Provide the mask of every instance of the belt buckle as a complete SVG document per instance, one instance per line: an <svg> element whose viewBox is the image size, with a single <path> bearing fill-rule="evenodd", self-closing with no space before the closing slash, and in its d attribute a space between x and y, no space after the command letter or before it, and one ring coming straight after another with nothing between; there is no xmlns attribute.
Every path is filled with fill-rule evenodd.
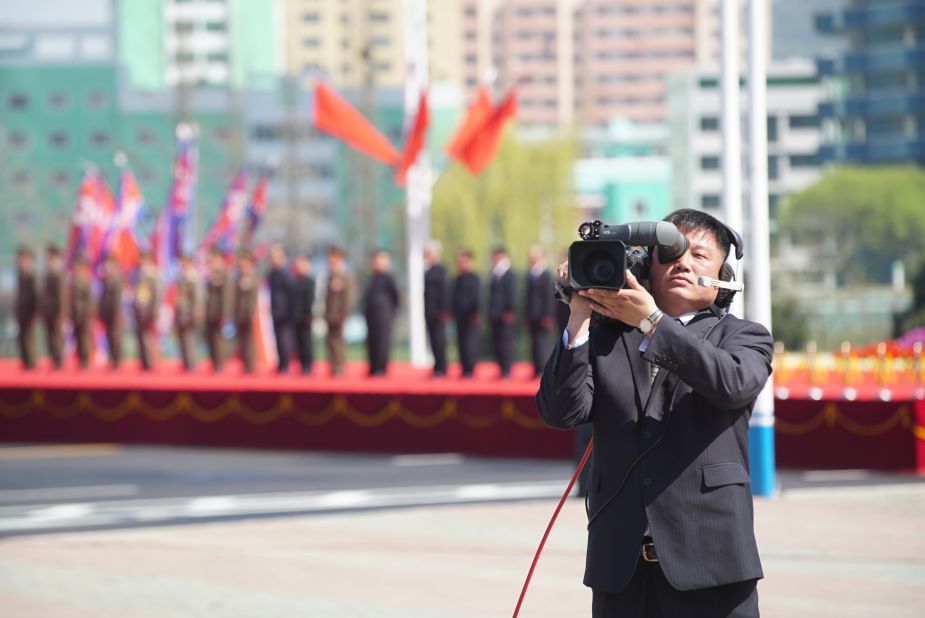
<svg viewBox="0 0 925 618"><path fill-rule="evenodd" d="M641 555L644 561L651 563L655 563L659 562L655 549L655 543L643 543L641 550Z"/></svg>

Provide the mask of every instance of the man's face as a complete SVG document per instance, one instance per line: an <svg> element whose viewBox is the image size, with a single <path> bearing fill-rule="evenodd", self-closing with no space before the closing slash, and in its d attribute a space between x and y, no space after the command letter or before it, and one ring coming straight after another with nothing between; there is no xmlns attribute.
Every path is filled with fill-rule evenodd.
<svg viewBox="0 0 925 618"><path fill-rule="evenodd" d="M340 255L336 254L330 254L329 257L329 267L332 272L337 273L341 273L344 268L344 260Z"/></svg>
<svg viewBox="0 0 925 618"><path fill-rule="evenodd" d="M701 286L696 282L699 275L717 278L725 258L712 233L702 229L682 230L690 243L688 251L677 260L664 264L653 258L650 270L650 291L658 306L670 316L677 316L694 311L706 309L715 301L718 291L714 287Z"/></svg>
<svg viewBox="0 0 925 618"><path fill-rule="evenodd" d="M471 271L472 264L471 262L471 258L467 255L460 254L457 258L457 267L460 272L467 272Z"/></svg>

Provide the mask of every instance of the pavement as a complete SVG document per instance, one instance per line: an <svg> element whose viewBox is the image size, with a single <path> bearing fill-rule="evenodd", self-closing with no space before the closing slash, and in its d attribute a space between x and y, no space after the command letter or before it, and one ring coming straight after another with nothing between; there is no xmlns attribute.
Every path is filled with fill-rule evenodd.
<svg viewBox="0 0 925 618"><path fill-rule="evenodd" d="M511 615L535 549L556 502L546 500L359 511L185 525L10 537L0 540L0 607L5 618L105 618L288 617L467 618ZM772 499L756 499L756 526L766 577L759 586L763 617L919 617L925 614L925 483L891 484L794 488ZM584 561L585 517L581 500L571 498L566 505L546 547L520 615L524 617L590 616L590 592L580 584Z"/></svg>

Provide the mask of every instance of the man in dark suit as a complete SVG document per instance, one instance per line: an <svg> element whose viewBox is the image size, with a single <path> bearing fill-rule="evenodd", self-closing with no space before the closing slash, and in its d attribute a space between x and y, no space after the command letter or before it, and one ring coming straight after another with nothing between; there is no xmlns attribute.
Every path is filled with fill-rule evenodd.
<svg viewBox="0 0 925 618"><path fill-rule="evenodd" d="M155 353L155 325L159 308L159 276L157 268L150 253L146 251L141 254L140 265L132 307L136 325L136 333L140 363L143 370L152 370Z"/></svg>
<svg viewBox="0 0 925 618"><path fill-rule="evenodd" d="M104 275L99 310L100 318L104 325L109 353L111 367L116 370L120 365L122 354L123 323L122 296L124 283L122 270L117 259L112 255L108 255L104 262Z"/></svg>
<svg viewBox="0 0 925 618"><path fill-rule="evenodd" d="M238 271L235 286L234 309L233 315L238 345L245 373L252 374L255 368L255 347L253 327L253 320L257 307L258 283L254 257L246 251L241 253L238 259Z"/></svg>
<svg viewBox="0 0 925 618"><path fill-rule="evenodd" d="M81 369L88 369L92 344L92 329L95 310L94 297L92 287L92 275L88 259L83 255L78 255L75 260L74 267L74 275L71 282L70 293L70 314L76 346L78 362Z"/></svg>
<svg viewBox="0 0 925 618"><path fill-rule="evenodd" d="M386 374L391 345L393 324L396 311L400 301L397 285L391 271L391 256L386 250L379 250L374 253L371 262L372 275L365 292L363 306L368 330L367 335L367 347L370 376L381 376Z"/></svg>
<svg viewBox="0 0 925 618"><path fill-rule="evenodd" d="M449 319L450 313L450 303L446 269L440 261L441 249L440 243L436 241L431 241L424 247L424 260L426 268L424 276L424 311L425 321L428 337L434 359L433 376L438 377L445 376L447 368L446 351L447 338L446 333L446 323Z"/></svg>
<svg viewBox="0 0 925 618"><path fill-rule="evenodd" d="M55 369L61 369L63 360L63 341L62 328L64 308L65 284L65 276L59 248L52 244L46 248L46 264L44 293L42 301L42 312L46 329L46 334L48 351Z"/></svg>
<svg viewBox="0 0 925 618"><path fill-rule="evenodd" d="M38 284L35 271L34 254L31 248L25 247L20 247L17 252L17 267L18 281L16 299L16 314L18 325L18 340L21 360L24 368L31 369L35 368L36 350L34 330L36 320L38 316L39 304Z"/></svg>
<svg viewBox="0 0 925 618"><path fill-rule="evenodd" d="M226 301L228 282L228 274L223 253L218 249L213 249L210 254L209 263L209 273L206 281L205 332L208 348L214 371L218 372L222 370L225 355L224 342L222 328L226 313Z"/></svg>
<svg viewBox="0 0 925 618"><path fill-rule="evenodd" d="M291 336L292 318L292 282L290 274L286 267L286 255L282 245L276 244L271 249L270 257L271 267L267 280L270 294L271 312L278 357L278 372L284 374L288 372L289 354L289 340Z"/></svg>
<svg viewBox="0 0 925 618"><path fill-rule="evenodd" d="M456 262L458 274L454 282L452 298L452 309L457 331L459 354L463 377L472 377L479 354L479 316L478 312L480 303L481 287L478 275L472 271L473 263L473 257L471 251L463 250L458 253Z"/></svg>
<svg viewBox="0 0 925 618"><path fill-rule="evenodd" d="M763 576L754 535L748 456L748 425L752 409L771 372L773 341L764 327L723 312L729 293L697 283L700 275L719 279L732 239L740 249L742 241L730 229L706 213L685 209L667 216L690 241L690 247L680 258L663 264L655 252L649 274L650 292L627 271L627 287L618 291L592 290L571 293L571 316L563 339L547 364L537 396L538 411L548 425L564 429L592 423L595 445L588 500L589 531L585 584L593 589L593 616L758 617L757 580ZM559 280L567 281L567 265L562 264ZM592 311L612 321L592 320Z"/></svg>
<svg viewBox="0 0 925 618"><path fill-rule="evenodd" d="M190 256L184 254L180 258L180 271L177 281L174 323L180 349L183 367L187 371L192 371L196 364L196 349L195 336L196 322L198 315L197 305L198 287L197 276L193 262Z"/></svg>
<svg viewBox="0 0 925 618"><path fill-rule="evenodd" d="M554 281L547 267L542 250L538 247L532 247L528 254L529 269L528 273L524 308L525 320L529 330L534 371L534 377L540 377L552 348L552 335L556 322L556 303L555 296Z"/></svg>
<svg viewBox="0 0 925 618"><path fill-rule="evenodd" d="M493 351L502 378L509 377L514 354L514 327L516 304L516 276L511 268L511 263L506 249L499 247L494 250L492 256L492 276L490 286L488 315L491 327Z"/></svg>
<svg viewBox="0 0 925 618"><path fill-rule="evenodd" d="M328 268L329 272L326 285L324 318L327 326L326 342L332 375L341 375L344 370L346 359L346 345L344 337L344 327L354 302L355 286L354 280L346 265L346 253L340 247L332 247L328 254Z"/></svg>
<svg viewBox="0 0 925 618"><path fill-rule="evenodd" d="M301 254L296 257L294 264L294 273L292 287L292 316L296 343L302 374L307 376L311 373L314 359L312 333L313 314L312 310L315 298L315 280L311 275L311 262L308 255Z"/></svg>

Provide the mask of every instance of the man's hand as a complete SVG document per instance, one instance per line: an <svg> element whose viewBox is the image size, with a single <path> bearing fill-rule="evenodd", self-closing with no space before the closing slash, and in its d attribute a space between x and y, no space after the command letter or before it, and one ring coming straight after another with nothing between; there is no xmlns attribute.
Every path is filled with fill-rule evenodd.
<svg viewBox="0 0 925 618"><path fill-rule="evenodd" d="M618 290L593 289L578 291L578 296L588 300L590 308L603 316L615 319L633 327L638 327L642 320L653 313L658 308L652 296L638 281L630 271L626 270L625 276L627 287Z"/></svg>
<svg viewBox="0 0 925 618"><path fill-rule="evenodd" d="M573 292L569 301L570 313L569 320L566 327L568 335L568 339L570 343L581 337L585 337L588 333L592 311L590 298L581 296L578 292ZM559 265L557 272L559 280L562 284L567 286L569 282L568 260L567 259Z"/></svg>

